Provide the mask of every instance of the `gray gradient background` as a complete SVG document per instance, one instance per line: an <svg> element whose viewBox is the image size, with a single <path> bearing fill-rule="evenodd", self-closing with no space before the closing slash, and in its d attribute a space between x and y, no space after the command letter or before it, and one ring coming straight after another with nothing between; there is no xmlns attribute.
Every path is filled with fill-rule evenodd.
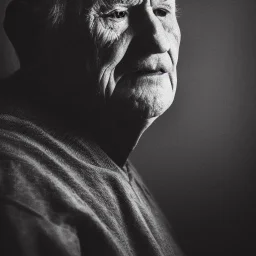
<svg viewBox="0 0 256 256"><path fill-rule="evenodd" d="M255 209L255 172L256 168L255 154L256 148L255 144L256 72L256 0L176 0L180 9L179 21L182 33L182 40L178 70L178 89L175 101L172 107L145 133L131 158L155 196L171 223L178 239L182 247L188 256L256 255L255 243L256 231L254 227ZM15 53L0 27L0 77L4 77L11 73L19 67ZM0 7L0 18L3 19L5 6L10 0L1 0Z"/></svg>

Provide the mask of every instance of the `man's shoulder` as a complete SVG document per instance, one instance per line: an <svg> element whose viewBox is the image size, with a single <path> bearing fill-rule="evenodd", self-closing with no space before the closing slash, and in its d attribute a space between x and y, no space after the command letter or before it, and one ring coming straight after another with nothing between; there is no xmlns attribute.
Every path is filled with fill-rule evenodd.
<svg viewBox="0 0 256 256"><path fill-rule="evenodd" d="M93 142L88 139L84 140L67 135L61 138L30 121L19 117L7 114L0 114L0 195L19 202L22 204L38 210L42 215L50 209L51 212L58 211L61 205L65 208L80 208L82 199L84 206L91 203L100 192L105 181L107 175L114 176L118 172L104 154Z"/></svg>
<svg viewBox="0 0 256 256"><path fill-rule="evenodd" d="M0 114L0 161L1 189L6 188L4 192L18 195L27 194L23 191L18 191L16 190L27 189L34 190L35 194L39 193L40 189L45 190L40 192L43 195L47 196L47 189L50 185L59 183L61 186L61 179L65 180L65 176L67 176L67 168L70 174L75 169L69 165L74 164L77 153L72 151L67 145L56 138L50 133L46 131L29 120L8 114Z"/></svg>

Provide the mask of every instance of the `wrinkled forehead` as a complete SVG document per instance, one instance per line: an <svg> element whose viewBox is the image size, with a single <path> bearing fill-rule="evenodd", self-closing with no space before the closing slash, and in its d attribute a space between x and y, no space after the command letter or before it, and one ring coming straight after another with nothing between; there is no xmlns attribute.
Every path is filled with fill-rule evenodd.
<svg viewBox="0 0 256 256"><path fill-rule="evenodd" d="M90 6L97 4L95 5L111 6L120 4L123 5L131 5L131 6L135 5L139 5L145 3L150 4L154 4L165 3L173 5L177 1L173 0L84 0L86 4L92 5Z"/></svg>

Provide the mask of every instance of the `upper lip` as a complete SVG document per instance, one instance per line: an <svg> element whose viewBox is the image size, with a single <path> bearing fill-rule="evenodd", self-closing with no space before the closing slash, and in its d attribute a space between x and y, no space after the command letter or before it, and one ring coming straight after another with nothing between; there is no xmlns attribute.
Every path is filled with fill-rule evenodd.
<svg viewBox="0 0 256 256"><path fill-rule="evenodd" d="M147 73L156 73L160 72L162 73L166 73L170 72L170 70L167 66L166 63L159 61L155 63L144 61L140 63L138 63L133 69L132 67L132 72Z"/></svg>
<svg viewBox="0 0 256 256"><path fill-rule="evenodd" d="M141 75L147 75L157 73L161 73L163 74L168 73L170 76L173 68L172 62L169 55L163 54L165 55L155 55L144 58L139 59L135 58L130 58L134 60L133 61L128 61L119 66L120 70L118 71L122 74L121 76L115 79L120 80L123 76L124 75L128 75L132 73L134 74Z"/></svg>

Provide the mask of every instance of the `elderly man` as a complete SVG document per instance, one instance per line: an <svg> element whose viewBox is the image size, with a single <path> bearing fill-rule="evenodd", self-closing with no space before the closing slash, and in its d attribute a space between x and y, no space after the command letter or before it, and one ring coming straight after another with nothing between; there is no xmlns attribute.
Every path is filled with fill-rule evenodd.
<svg viewBox="0 0 256 256"><path fill-rule="evenodd" d="M97 0L69 1L65 0L45 1L14 0L7 8L4 25L6 32L14 46L20 61L21 69L2 83L0 109L0 255L112 255L166 255L182 255L170 233L170 227L141 178L127 159L142 134L172 103L176 89L176 68L180 38L180 32L176 18L175 0Z"/></svg>

